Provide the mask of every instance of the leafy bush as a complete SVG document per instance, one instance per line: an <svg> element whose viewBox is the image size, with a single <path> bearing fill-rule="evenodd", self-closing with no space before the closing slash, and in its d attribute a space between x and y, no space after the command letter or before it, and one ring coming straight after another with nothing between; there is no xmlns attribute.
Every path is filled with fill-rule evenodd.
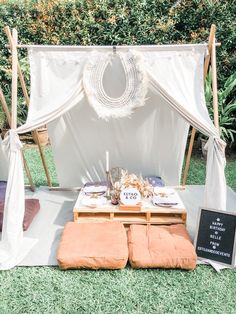
<svg viewBox="0 0 236 314"><path fill-rule="evenodd" d="M217 39L223 43L217 50L218 58L218 69L219 87L223 87L226 79L236 68L235 48L236 36L236 25L235 21L236 1L221 0L158 0L119 0L67 0L63 1L57 0L39 1L7 1L0 0L0 29L7 25L11 27L16 27L19 33L19 41L24 43L49 44L94 45L117 45L140 44L192 43L206 42L209 34L210 25L214 22L217 26ZM9 53L5 46L7 40L3 30L0 34L0 81L5 94L10 95L9 87L11 70ZM19 53L21 58L26 58L26 51L20 48ZM20 106L24 107L23 102L20 98Z"/></svg>
<svg viewBox="0 0 236 314"><path fill-rule="evenodd" d="M223 140L230 145L234 143L236 136L236 98L235 94L236 80L236 71L227 79L223 87L218 90L218 103L219 119L220 135ZM206 103L212 120L214 120L214 115L212 103L212 94L211 85L212 81L211 74L211 70L205 82L205 93Z"/></svg>

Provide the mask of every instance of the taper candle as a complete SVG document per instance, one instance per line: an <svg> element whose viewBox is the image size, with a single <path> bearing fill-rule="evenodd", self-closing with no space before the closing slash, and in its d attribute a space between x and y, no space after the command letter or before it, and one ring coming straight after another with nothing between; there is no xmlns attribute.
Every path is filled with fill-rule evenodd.
<svg viewBox="0 0 236 314"><path fill-rule="evenodd" d="M106 151L106 172L109 172L109 153L110 152Z"/></svg>

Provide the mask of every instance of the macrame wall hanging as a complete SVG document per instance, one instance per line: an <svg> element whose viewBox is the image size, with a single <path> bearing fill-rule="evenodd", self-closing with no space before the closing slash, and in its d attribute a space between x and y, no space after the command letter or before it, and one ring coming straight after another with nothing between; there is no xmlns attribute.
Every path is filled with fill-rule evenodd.
<svg viewBox="0 0 236 314"><path fill-rule="evenodd" d="M104 73L110 61L112 61L113 55L112 53L106 53L92 52L85 66L83 76L83 86L89 102L96 112L99 117L106 120L110 118L119 118L129 116L133 111L133 109L144 105L147 91L147 85L146 72L144 68L142 57L141 55L132 51L127 52L121 52L117 53L123 67L126 79L126 85L124 93L120 97L114 98L107 95L103 86L103 79Z"/></svg>

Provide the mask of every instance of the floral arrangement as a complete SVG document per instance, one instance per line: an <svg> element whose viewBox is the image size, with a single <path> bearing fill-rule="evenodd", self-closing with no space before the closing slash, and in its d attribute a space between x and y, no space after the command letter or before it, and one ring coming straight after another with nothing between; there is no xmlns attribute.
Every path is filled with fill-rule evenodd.
<svg viewBox="0 0 236 314"><path fill-rule="evenodd" d="M121 179L113 184L113 193L118 196L123 189L131 187L129 188L135 188L139 191L142 197L147 198L153 195L153 187L148 181L143 179L142 176L139 177L134 174L128 174L128 172L124 170L122 170L121 175Z"/></svg>

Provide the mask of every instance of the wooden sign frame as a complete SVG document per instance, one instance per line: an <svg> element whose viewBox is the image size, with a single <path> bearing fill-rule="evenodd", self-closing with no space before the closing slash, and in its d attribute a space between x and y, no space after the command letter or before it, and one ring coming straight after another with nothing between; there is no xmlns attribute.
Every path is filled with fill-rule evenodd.
<svg viewBox="0 0 236 314"><path fill-rule="evenodd" d="M216 259L209 258L205 257L198 256L197 243L198 243L199 233L200 221L203 210L208 211L215 213L234 216L236 217L236 213L231 212L227 211L218 210L210 208L204 207L200 207L199 209L197 221L197 226L196 233L194 241L194 246L199 260L210 260L221 265L227 266L229 267L233 267L235 266L236 256L235 257L236 251L236 231L235 229L234 235L234 239L232 249L232 257L230 265L229 263L227 263L221 262Z"/></svg>

